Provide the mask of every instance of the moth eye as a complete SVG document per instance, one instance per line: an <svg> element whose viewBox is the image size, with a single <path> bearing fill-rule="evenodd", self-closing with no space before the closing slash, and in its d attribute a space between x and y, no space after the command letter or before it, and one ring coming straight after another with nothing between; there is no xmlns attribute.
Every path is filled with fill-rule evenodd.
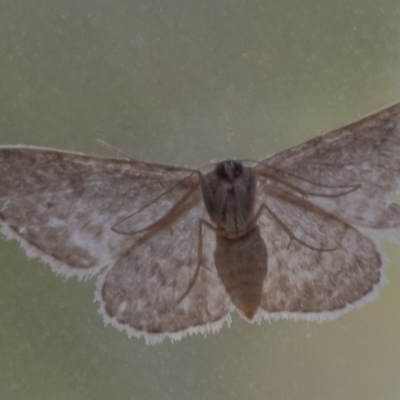
<svg viewBox="0 0 400 400"><path fill-rule="evenodd" d="M220 163L215 167L215 171L216 173L219 178L223 179L227 178L227 176L224 163Z"/></svg>
<svg viewBox="0 0 400 400"><path fill-rule="evenodd" d="M234 166L234 176L237 177L241 175L242 175L243 171L243 165L240 163L235 163Z"/></svg>

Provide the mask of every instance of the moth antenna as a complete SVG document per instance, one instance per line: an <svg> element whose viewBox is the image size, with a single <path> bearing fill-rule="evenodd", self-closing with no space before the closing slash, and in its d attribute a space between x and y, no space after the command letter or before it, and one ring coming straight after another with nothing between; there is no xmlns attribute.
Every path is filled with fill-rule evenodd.
<svg viewBox="0 0 400 400"><path fill-rule="evenodd" d="M101 139L96 139L96 142L101 145L106 147L114 151L119 155L124 157L125 159L129 160L133 160L133 158L123 152L119 149L115 147Z"/></svg>

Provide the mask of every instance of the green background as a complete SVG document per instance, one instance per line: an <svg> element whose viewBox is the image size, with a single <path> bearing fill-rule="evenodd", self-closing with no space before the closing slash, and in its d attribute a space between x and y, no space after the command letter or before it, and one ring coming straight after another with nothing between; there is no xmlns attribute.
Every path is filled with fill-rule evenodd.
<svg viewBox="0 0 400 400"><path fill-rule="evenodd" d="M18 143L60 148L95 154L114 155L95 141L101 138L135 158L156 162L199 167L213 159L236 158L257 159L352 121L400 99L400 3L396 0L310 1L111 0L34 0L0 0L0 144ZM392 283L381 289L377 300L332 322L322 324L286 321L251 326L235 315L231 328L224 327L217 335L187 337L175 344L168 341L151 348L142 340L130 339L110 326L105 328L93 299L95 281L62 280L36 260L28 260L15 242L0 241L0 399L12 400L149 399L217 399L398 400L400 396L400 246L383 244L389 263L387 273Z"/></svg>

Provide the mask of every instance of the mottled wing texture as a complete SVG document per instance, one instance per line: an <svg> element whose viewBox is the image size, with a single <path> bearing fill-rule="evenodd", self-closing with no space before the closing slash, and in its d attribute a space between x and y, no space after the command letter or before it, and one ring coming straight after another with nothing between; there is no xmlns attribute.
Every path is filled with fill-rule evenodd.
<svg viewBox="0 0 400 400"><path fill-rule="evenodd" d="M56 273L66 276L88 277L107 267L106 272L100 277L97 297L101 304L101 311L106 320L136 336L145 336L147 341L158 341L170 333L175 338L177 330L213 330L228 313L229 303L216 274L202 267L195 285L183 301L177 304L177 300L184 293L197 266L198 222L205 214L200 194L198 174L188 169L163 166L130 160L108 159L33 147L0 146L0 197L7 201L0 215L3 233L18 240L30 256L39 257L51 266ZM209 232L202 241L211 249L215 241Z"/></svg>
<svg viewBox="0 0 400 400"><path fill-rule="evenodd" d="M400 186L400 102L379 112L364 118L354 123L281 152L261 162L257 168L260 176L275 176L275 182L283 181L303 190L310 200L350 223L354 223L360 226L377 229L398 227L400 223L400 205L390 202L392 196ZM347 195L336 196L352 189L356 189ZM321 195L313 196L312 193Z"/></svg>
<svg viewBox="0 0 400 400"><path fill-rule="evenodd" d="M268 257L268 270L263 289L263 299L260 307L269 314L263 316L268 318L289 317L308 319L319 319L332 318L374 291L375 286L381 281L381 272L382 262L380 253L372 240L347 224L323 211L270 196L267 203L270 210L276 215L280 215L280 222L294 235L292 239L272 215L266 211L259 219L259 225L267 247Z"/></svg>
<svg viewBox="0 0 400 400"><path fill-rule="evenodd" d="M375 295L377 286L383 282L382 269L382 257L374 241L369 238L364 228L381 229L394 228L400 226L400 206L389 201L400 185L400 103L350 125L284 151L261 162L257 167L260 180L258 202L267 205L259 220L260 229L268 250L268 272L264 286L262 306L265 318L289 317L311 319L331 318L354 306L359 306Z"/></svg>
<svg viewBox="0 0 400 400"><path fill-rule="evenodd" d="M157 342L168 336L173 339L180 339L184 334L213 331L218 330L229 316L231 302L218 276L213 263L213 255L215 248L215 234L209 229L203 230L203 263L194 285L182 300L180 299L190 286L198 260L198 233L197 226L199 219L206 217L202 207L194 207L185 215L167 228L154 234L140 247L140 251L131 251L117 261L113 268L100 278L97 294L107 319L116 327L127 331L128 335L143 336L150 342Z"/></svg>

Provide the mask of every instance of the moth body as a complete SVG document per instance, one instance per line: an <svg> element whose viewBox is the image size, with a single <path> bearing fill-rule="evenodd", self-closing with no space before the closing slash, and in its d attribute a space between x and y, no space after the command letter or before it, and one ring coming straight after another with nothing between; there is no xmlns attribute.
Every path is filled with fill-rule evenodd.
<svg viewBox="0 0 400 400"><path fill-rule="evenodd" d="M261 304L263 283L267 273L267 252L265 243L260 234L260 230L256 224L255 207L257 180L257 174L255 169L251 167L246 167L239 161L228 160L217 164L214 170L202 178L202 190L205 205L211 219L216 226L216 248L214 256L215 265L220 278L233 303L237 308L247 319L251 320Z"/></svg>

